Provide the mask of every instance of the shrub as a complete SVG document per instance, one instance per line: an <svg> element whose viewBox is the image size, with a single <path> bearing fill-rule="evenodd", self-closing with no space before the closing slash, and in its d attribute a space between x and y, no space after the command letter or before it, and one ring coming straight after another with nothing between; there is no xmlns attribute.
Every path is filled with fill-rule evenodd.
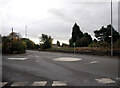
<svg viewBox="0 0 120 88"><path fill-rule="evenodd" d="M89 47L110 47L110 46L107 42L101 41L103 42L94 42L89 45Z"/></svg>
<svg viewBox="0 0 120 88"><path fill-rule="evenodd" d="M120 38L114 43L114 47L118 49L119 48L120 50Z"/></svg>

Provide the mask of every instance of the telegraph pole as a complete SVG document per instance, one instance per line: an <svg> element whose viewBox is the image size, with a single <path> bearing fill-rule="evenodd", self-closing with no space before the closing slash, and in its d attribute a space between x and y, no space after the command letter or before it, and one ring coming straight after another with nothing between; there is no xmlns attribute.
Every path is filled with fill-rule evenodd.
<svg viewBox="0 0 120 88"><path fill-rule="evenodd" d="M25 26L25 38L27 38L27 26Z"/></svg>
<svg viewBox="0 0 120 88"><path fill-rule="evenodd" d="M112 0L111 1L111 56L113 56L113 33L112 28L113 30L112 25Z"/></svg>
<svg viewBox="0 0 120 88"><path fill-rule="evenodd" d="M13 54L13 27L12 30L12 44L11 51Z"/></svg>

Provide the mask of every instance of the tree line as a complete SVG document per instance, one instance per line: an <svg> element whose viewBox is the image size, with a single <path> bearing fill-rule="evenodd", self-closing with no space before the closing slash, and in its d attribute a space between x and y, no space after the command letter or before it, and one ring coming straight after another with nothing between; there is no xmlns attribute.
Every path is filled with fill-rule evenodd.
<svg viewBox="0 0 120 88"><path fill-rule="evenodd" d="M114 46L117 47L118 47L118 44L120 40L120 34L110 25L109 25L106 27L102 26L99 30L95 30L94 32L96 39L92 39L91 35L86 32L87 33L83 33L80 29L80 27L76 24L78 23L75 23L72 29L72 36L70 40L69 41L69 46L72 47L73 47L75 43L76 47L110 47L111 41L111 29L112 27L112 32L113 36L112 34L113 42Z"/></svg>
<svg viewBox="0 0 120 88"><path fill-rule="evenodd" d="M115 48L120 48L119 43L120 45L120 34L110 25L109 25L106 27L102 26L99 30L95 30L94 32L96 39L92 39L91 35L88 33L87 32L83 33L77 23L76 22L72 28L72 36L69 40L69 46L68 44L62 43L62 44L61 46L59 41L56 42L57 47L74 47L75 44L75 47L110 47L111 41L111 27L112 29L113 39L113 43ZM0 34L0 36L2 39L2 52L5 53L25 53L27 48L28 50L33 49L31 50L39 49L43 50L47 49L52 48L53 44L52 45L53 39L51 36L44 34L42 34L40 38L40 42L39 44L35 44L33 41L28 38L22 38L21 34L19 33L14 32L10 33L10 34L6 36L1 36Z"/></svg>

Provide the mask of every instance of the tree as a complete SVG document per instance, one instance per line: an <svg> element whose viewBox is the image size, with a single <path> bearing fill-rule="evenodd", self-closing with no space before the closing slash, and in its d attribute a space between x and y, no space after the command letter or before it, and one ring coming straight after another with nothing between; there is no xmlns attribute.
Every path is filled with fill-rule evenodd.
<svg viewBox="0 0 120 88"><path fill-rule="evenodd" d="M118 39L117 40L114 44L114 48L119 49L120 49L120 38Z"/></svg>
<svg viewBox="0 0 120 88"><path fill-rule="evenodd" d="M72 47L73 47L73 43L72 39L69 39L69 46Z"/></svg>
<svg viewBox="0 0 120 88"><path fill-rule="evenodd" d="M75 23L72 29L73 29L72 32L72 36L70 40L69 41L69 46L72 47L73 47L73 43L75 43L75 42L83 37L83 33L81 32L80 27L76 24L78 23Z"/></svg>
<svg viewBox="0 0 120 88"><path fill-rule="evenodd" d="M79 39L74 43L76 43L76 47L86 47L92 42L92 38L91 37L88 33L84 33L84 36L80 39Z"/></svg>
<svg viewBox="0 0 120 88"><path fill-rule="evenodd" d="M90 44L89 43L89 47L110 47L110 44L104 41L100 41L102 42L94 42Z"/></svg>
<svg viewBox="0 0 120 88"><path fill-rule="evenodd" d="M31 40L27 38L22 38L22 42L23 40L26 44L28 50L35 49L35 43Z"/></svg>
<svg viewBox="0 0 120 88"><path fill-rule="evenodd" d="M25 53L26 47L26 43L23 41L14 41L13 44L13 52L16 53Z"/></svg>
<svg viewBox="0 0 120 88"><path fill-rule="evenodd" d="M19 33L13 32L9 34L8 37L8 38L12 39L12 37L18 39L22 38L21 34Z"/></svg>
<svg viewBox="0 0 120 88"><path fill-rule="evenodd" d="M60 46L60 42L58 40L57 42L57 46Z"/></svg>
<svg viewBox="0 0 120 88"><path fill-rule="evenodd" d="M94 31L95 35L96 38L100 41L104 41L109 43L110 45L111 41L111 25L109 25L105 28L103 25L100 30L96 30ZM113 44L120 36L119 33L112 27L113 40Z"/></svg>
<svg viewBox="0 0 120 88"><path fill-rule="evenodd" d="M0 43L2 43L2 37L0 33Z"/></svg>
<svg viewBox="0 0 120 88"><path fill-rule="evenodd" d="M5 53L11 53L12 41L13 40L10 40L7 36L3 36L2 39L2 52Z"/></svg>
<svg viewBox="0 0 120 88"><path fill-rule="evenodd" d="M8 53L25 53L26 47L26 43L23 41L21 39L19 35L16 35L18 34L14 32L14 33L11 37L11 33L7 36L3 36L2 39L2 52L7 54ZM14 36L14 34L15 34L15 35Z"/></svg>
<svg viewBox="0 0 120 88"><path fill-rule="evenodd" d="M35 44L35 48L38 49L40 48L40 45L39 44Z"/></svg>
<svg viewBox="0 0 120 88"><path fill-rule="evenodd" d="M68 47L69 45L65 43L62 43L62 47Z"/></svg>
<svg viewBox="0 0 120 88"><path fill-rule="evenodd" d="M53 38L50 38L52 37L45 34L42 34L41 39L40 37L41 41L41 44L40 42L41 48L44 49L42 50L47 49L52 47L52 45Z"/></svg>
<svg viewBox="0 0 120 88"><path fill-rule="evenodd" d="M83 37L83 34L80 29L78 25L77 24L76 22L73 27L72 34L72 41L74 42L78 39Z"/></svg>

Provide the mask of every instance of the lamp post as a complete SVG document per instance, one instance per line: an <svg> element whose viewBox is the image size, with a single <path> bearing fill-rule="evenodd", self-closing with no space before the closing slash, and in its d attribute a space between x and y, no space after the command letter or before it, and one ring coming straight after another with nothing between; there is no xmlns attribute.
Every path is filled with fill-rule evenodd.
<svg viewBox="0 0 120 88"><path fill-rule="evenodd" d="M112 24L112 0L111 1L111 56L113 56L113 37Z"/></svg>

